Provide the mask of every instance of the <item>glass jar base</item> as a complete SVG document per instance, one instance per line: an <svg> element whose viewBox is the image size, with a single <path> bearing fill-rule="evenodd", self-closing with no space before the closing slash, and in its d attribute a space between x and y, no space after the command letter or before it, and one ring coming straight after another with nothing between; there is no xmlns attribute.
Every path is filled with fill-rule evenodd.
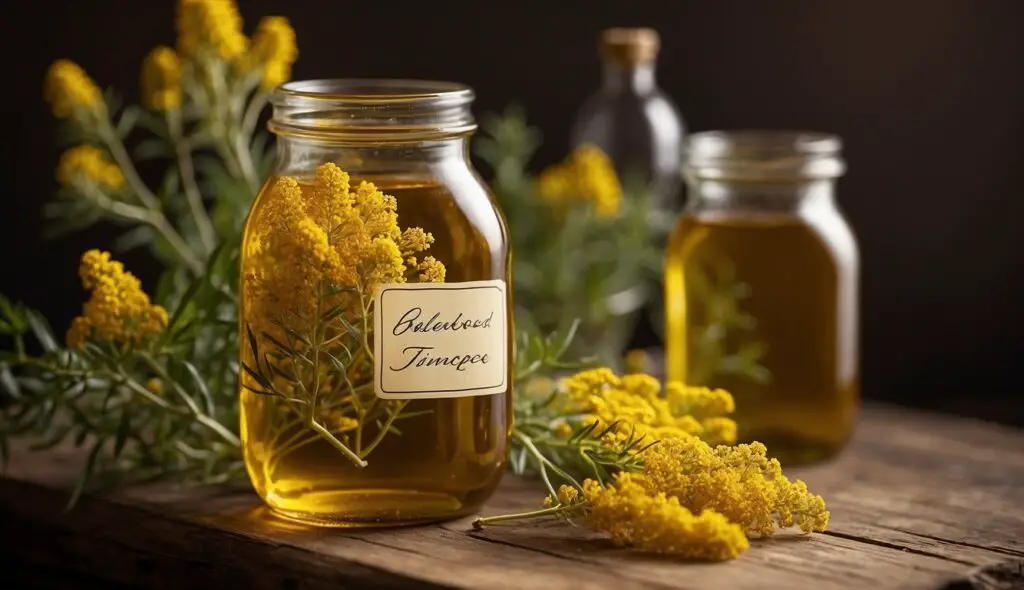
<svg viewBox="0 0 1024 590"><path fill-rule="evenodd" d="M476 504L467 504L454 495L444 493L389 489L359 489L355 490L330 490L309 492L296 499L268 498L267 502L274 516L293 522L320 527L353 528L370 528L412 526L453 520L474 513L480 506Z"/></svg>
<svg viewBox="0 0 1024 590"><path fill-rule="evenodd" d="M801 465L810 465L830 460L840 453L849 439L833 440L827 440L805 437L789 432L761 430L747 433L740 436L739 442L748 442L758 441L766 445L768 457L777 459L785 467Z"/></svg>

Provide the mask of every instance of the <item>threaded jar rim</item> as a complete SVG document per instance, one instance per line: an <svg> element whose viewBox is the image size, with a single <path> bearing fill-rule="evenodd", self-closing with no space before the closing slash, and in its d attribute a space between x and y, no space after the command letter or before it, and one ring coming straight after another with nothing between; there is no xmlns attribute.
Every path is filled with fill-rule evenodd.
<svg viewBox="0 0 1024 590"><path fill-rule="evenodd" d="M470 134L477 128L470 107L476 95L469 86L454 82L408 79L339 78L335 79L314 79L289 82L277 87L269 99L274 111L267 127L277 135L334 143L396 142L434 140Z"/></svg>
<svg viewBox="0 0 1024 590"><path fill-rule="evenodd" d="M845 163L841 157L842 141L838 135L813 131L791 130L751 130L693 132L688 138L683 172L689 178L742 181L788 182L839 177L845 172Z"/></svg>

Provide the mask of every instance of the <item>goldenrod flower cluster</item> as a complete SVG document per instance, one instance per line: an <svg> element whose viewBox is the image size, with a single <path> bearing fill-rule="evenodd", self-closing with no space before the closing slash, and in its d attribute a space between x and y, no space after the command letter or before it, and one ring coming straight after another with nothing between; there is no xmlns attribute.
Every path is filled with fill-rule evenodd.
<svg viewBox="0 0 1024 590"><path fill-rule="evenodd" d="M93 184L100 188L114 190L121 188L125 183L124 175L118 166L107 159L105 152L91 145L85 144L68 149L62 154L57 169L56 178L62 185L70 186L78 182L83 182Z"/></svg>
<svg viewBox="0 0 1024 590"><path fill-rule="evenodd" d="M74 319L66 335L67 344L71 348L80 348L90 338L118 343L137 343L163 330L168 321L168 314L162 306L151 304L138 279L124 269L122 263L112 260L109 253L93 249L82 255L79 272L83 287L92 294L84 306L82 315Z"/></svg>
<svg viewBox="0 0 1024 590"><path fill-rule="evenodd" d="M712 510L693 512L681 504L679 498L661 493L652 494L630 474L621 474L612 485L604 487L594 480L584 481L584 497L587 503L587 521L592 528L609 534L613 542L621 546L632 546L644 551L677 555L690 559L715 561L735 558L748 548L749 542L741 527L731 522L723 515Z"/></svg>
<svg viewBox="0 0 1024 590"><path fill-rule="evenodd" d="M151 51L144 60L140 79L142 100L146 108L157 111L165 111L180 108L182 95L181 86L181 62L176 52L171 48L164 46L158 46Z"/></svg>
<svg viewBox="0 0 1024 590"><path fill-rule="evenodd" d="M721 443L730 444L736 440L736 425L727 415L735 410L733 397L725 390L685 386L679 383L668 383L663 392L660 382L652 376L640 373L618 376L608 368L597 368L583 371L565 379L561 385L565 392L564 401L566 414L584 414L584 423L597 420L606 425L619 423L614 432L608 434L610 444L616 444L629 435L646 436L651 440L697 436L713 444Z"/></svg>
<svg viewBox="0 0 1024 590"><path fill-rule="evenodd" d="M537 191L540 197L556 206L560 206L577 202L588 203L592 205L595 215L600 218L611 218L618 214L623 196L623 191L610 159L598 148L592 145L584 145L575 149L566 161L552 166L541 172L537 179Z"/></svg>
<svg viewBox="0 0 1024 590"><path fill-rule="evenodd" d="M742 525L746 531L770 536L776 526L785 528L795 525L805 532L825 530L830 516L821 497L810 493L805 483L799 480L791 481L784 476L778 460L767 458L765 445L758 442L733 446L720 445L714 448L693 436L662 441L646 452L643 475L635 479L651 494L661 493L679 499L680 503L694 512L710 509L725 515L730 521Z"/></svg>
<svg viewBox="0 0 1024 590"><path fill-rule="evenodd" d="M340 305L347 309L347 317L351 322L365 318L375 285L383 283L424 282L443 282L445 266L432 257L416 258L433 243L433 237L419 228L399 229L396 198L383 194L373 183L363 182L357 187L350 186L349 176L331 162L318 167L313 182L302 182L292 177L280 177L272 181L269 194L261 198L263 205L258 209L245 245L248 259L243 277L246 289L247 320L259 325L254 330L274 333L274 324L282 323L300 331L312 328L311 322L317 321L315 310Z"/></svg>
<svg viewBox="0 0 1024 590"><path fill-rule="evenodd" d="M285 17L265 17L259 23L249 52L242 60L242 68L246 71L261 70L261 87L267 91L290 79L292 67L298 56L295 32Z"/></svg>
<svg viewBox="0 0 1024 590"><path fill-rule="evenodd" d="M179 0L176 21L178 37L177 48L179 53L186 58L193 58L206 53L226 61L234 60L244 53L248 45L248 40L242 32L242 20L234 0Z"/></svg>
<svg viewBox="0 0 1024 590"><path fill-rule="evenodd" d="M96 84L78 64L66 59L59 59L52 64L47 71L44 88L44 98L51 106L53 115L58 118L66 118L83 111L95 111L104 107L102 93Z"/></svg>

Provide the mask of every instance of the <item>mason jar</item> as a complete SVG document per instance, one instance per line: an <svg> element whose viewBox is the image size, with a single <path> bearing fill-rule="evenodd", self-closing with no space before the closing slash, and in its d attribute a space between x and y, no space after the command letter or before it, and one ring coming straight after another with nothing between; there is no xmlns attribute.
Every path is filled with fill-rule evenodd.
<svg viewBox="0 0 1024 590"><path fill-rule="evenodd" d="M858 248L852 231L836 202L836 180L844 171L840 137L821 133L772 131L707 132L690 135L684 171L689 196L666 251L666 370L669 379L726 389L734 395L740 441L764 441L771 454L790 464L829 458L844 446L852 434L859 402L858 284L859 276Z"/></svg>
<svg viewBox="0 0 1024 590"><path fill-rule="evenodd" d="M273 93L270 129L277 137L277 163L251 208L244 230L241 265L241 428L245 463L256 491L276 514L303 522L339 526L412 523L450 519L475 511L493 491L504 473L510 432L512 344L510 257L505 220L468 158L468 142L476 127L470 108L474 95L470 88L455 83L399 80L314 80L286 83Z"/></svg>

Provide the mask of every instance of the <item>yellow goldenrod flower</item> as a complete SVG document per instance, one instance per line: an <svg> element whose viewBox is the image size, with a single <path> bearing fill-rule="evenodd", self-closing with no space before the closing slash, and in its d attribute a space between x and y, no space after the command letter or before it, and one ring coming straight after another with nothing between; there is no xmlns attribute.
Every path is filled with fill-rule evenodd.
<svg viewBox="0 0 1024 590"><path fill-rule="evenodd" d="M105 188L116 189L124 185L125 179L119 167L108 160L105 152L91 145L84 144L67 150L62 155L57 168L57 179L63 185L68 186L78 181L83 181L95 184Z"/></svg>
<svg viewBox="0 0 1024 590"><path fill-rule="evenodd" d="M177 50L184 58L193 58L202 53L207 53L220 59L229 61L240 57L245 51L249 41L242 32L242 20L234 0L179 0L176 23L178 35Z"/></svg>
<svg viewBox="0 0 1024 590"><path fill-rule="evenodd" d="M146 390L156 395L161 395L164 390L163 383L160 379L156 378L151 378L146 382L145 386Z"/></svg>
<svg viewBox="0 0 1024 590"><path fill-rule="evenodd" d="M287 317L313 317L318 303L325 309L339 307L352 310L345 319L353 322L367 305L357 297L371 297L375 286L384 283L443 281L446 267L430 255L415 263L409 261L428 248L434 239L420 228L401 229L398 224L397 203L393 196L383 194L373 183L361 182L358 187L351 187L349 176L332 162L318 167L313 181L301 181L288 177L277 178L270 188L247 243L249 259L243 277L247 294L247 319L257 334L277 335L280 329L274 318ZM338 287L338 293L317 298L327 285Z"/></svg>
<svg viewBox="0 0 1024 590"><path fill-rule="evenodd" d="M636 547L640 550L674 555L695 560L723 560L735 558L749 548L749 542L741 527L729 521L725 516L712 510L705 510L695 514L682 505L678 498L659 493L650 494L631 474L620 474L612 486L604 487L592 479L584 482L584 496L588 504L587 522L596 530L608 533L615 545Z"/></svg>
<svg viewBox="0 0 1024 590"><path fill-rule="evenodd" d="M625 357L625 372L629 374L649 372L650 367L650 359L648 355L644 350L638 349L633 349L628 351Z"/></svg>
<svg viewBox="0 0 1024 590"><path fill-rule="evenodd" d="M540 197L554 206L562 206L576 202L589 203L593 208L595 215L600 218L611 218L618 214L623 196L621 185L610 160L600 148L590 145L584 145L577 148L566 161L552 166L541 172L537 179L537 192Z"/></svg>
<svg viewBox="0 0 1024 590"><path fill-rule="evenodd" d="M803 532L825 531L830 516L821 497L810 493L803 481L792 482L783 475L778 460L767 458L765 445L759 443L712 447L696 437L682 437L662 441L645 453L643 477L637 479L649 494L661 494L678 499L681 504L692 511L713 510L724 515L732 522L742 525L745 530L763 535L771 535L775 527L787 527L797 524Z"/></svg>
<svg viewBox="0 0 1024 590"><path fill-rule="evenodd" d="M177 54L173 49L165 46L160 46L153 49L144 60L140 79L142 100L146 108L157 111L164 111L178 108L181 103L181 64Z"/></svg>
<svg viewBox="0 0 1024 590"><path fill-rule="evenodd" d="M167 325L168 317L163 307L151 304L148 296L142 291L140 282L134 275L125 271L122 264L111 259L109 253L91 249L82 256L79 272L84 288L91 293L90 298L83 307L83 313L73 321L66 336L68 347L79 348L90 338L121 343L128 342L137 343L161 331Z"/></svg>
<svg viewBox="0 0 1024 590"><path fill-rule="evenodd" d="M608 368L597 368L580 372L565 379L562 385L567 393L562 410L568 415L586 415L585 424L597 421L607 427L616 424L603 441L610 449L622 444L630 437L648 437L651 441L669 438L698 436L712 443L730 444L735 442L736 432L735 422L723 415L735 411L731 395L722 390L710 390L706 388L689 388L670 383L663 396L660 382L650 375L635 373L620 377Z"/></svg>
<svg viewBox="0 0 1024 590"><path fill-rule="evenodd" d="M104 189L116 190L122 187L125 183L124 177L119 167L108 160L105 153L96 147L87 144L74 147L66 151L62 155L58 164L56 177L59 183L65 186L70 186L78 182L84 182L92 184Z"/></svg>
<svg viewBox="0 0 1024 590"><path fill-rule="evenodd" d="M58 118L66 118L72 116L78 111L95 111L105 108L101 90L79 65L67 59L59 59L50 66L47 72L44 88L44 98L51 106L53 115Z"/></svg>
<svg viewBox="0 0 1024 590"><path fill-rule="evenodd" d="M298 52L295 33L286 17L265 17L259 23L249 52L242 61L242 69L246 71L261 70L261 87L268 90L290 79L292 66L298 57Z"/></svg>

